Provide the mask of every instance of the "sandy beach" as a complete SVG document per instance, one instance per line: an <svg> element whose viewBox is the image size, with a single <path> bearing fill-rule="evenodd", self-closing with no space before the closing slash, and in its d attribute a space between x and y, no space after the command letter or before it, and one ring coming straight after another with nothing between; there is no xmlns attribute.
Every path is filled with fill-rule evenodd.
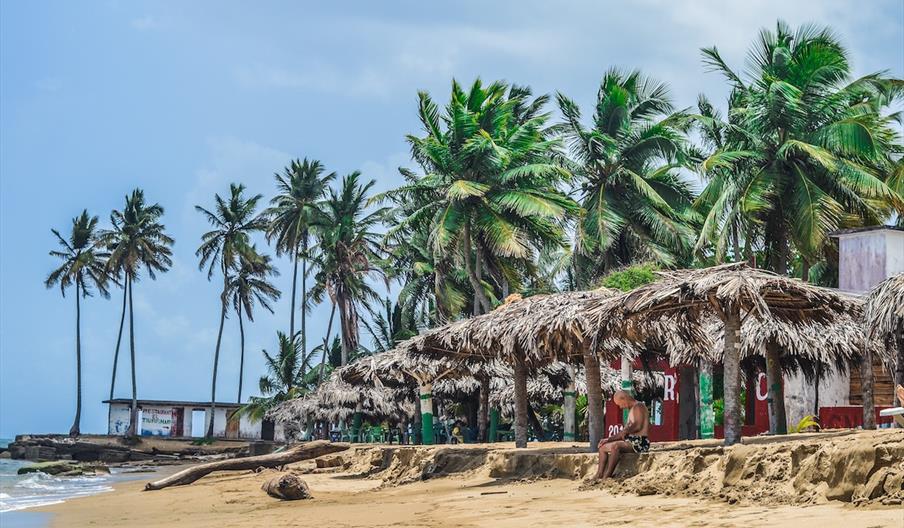
<svg viewBox="0 0 904 528"><path fill-rule="evenodd" d="M899 527L904 525L904 511L899 507L867 510L832 504L809 506L728 506L722 502L652 496L613 495L605 490L579 490L580 483L561 479L528 483L497 483L494 479L479 477L462 480L450 478L379 489L380 481L352 478L345 474L309 475L305 477L315 496L312 500L291 502L274 500L260 491L260 486L271 474L214 475L191 486L144 493L140 482L123 483L112 493L79 499L42 509L53 514L51 527L111 526L154 527L162 526L229 527L284 526L351 527L366 526L433 527L520 527L539 521L552 526L618 526L628 524L646 527L669 526L783 526L831 528L872 527Z"/></svg>
<svg viewBox="0 0 904 528"><path fill-rule="evenodd" d="M648 487L650 477L658 478L673 460L695 459L695 450L666 452L642 474L600 488L586 485L587 470L592 468L592 455L581 453L550 455L551 447L527 450L536 460L518 459L513 449L497 448L478 457L482 464L471 464L481 447L456 448L443 446L429 450L414 448L367 448L332 455L343 466L316 470L313 460L295 464L286 470L302 473L314 496L311 500L288 502L267 497L260 486L278 471L215 473L191 485L150 492L143 491L144 481L118 483L113 492L74 500L37 510L52 514L50 526L131 526L135 527L182 526L213 527L299 526L355 527L359 526L452 527L518 527L540 522L554 526L745 526L792 526L800 528L904 527L904 509L899 505L885 506L875 503L864 506L822 499L805 504L781 504L767 496L731 503L713 498L622 493L633 480ZM831 450L864 442L901 445L898 432L879 435L852 435L831 441L821 440ZM761 446L743 455L763 467L757 457L767 455L781 465L785 452L810 441ZM777 489L785 485L767 467L761 482ZM379 454L391 449L394 460L378 471ZM422 471L426 462L435 476L425 480L409 477ZM537 465L540 459L553 462L546 468ZM705 480L705 470L697 475L700 482ZM724 463L712 462L713 469Z"/></svg>

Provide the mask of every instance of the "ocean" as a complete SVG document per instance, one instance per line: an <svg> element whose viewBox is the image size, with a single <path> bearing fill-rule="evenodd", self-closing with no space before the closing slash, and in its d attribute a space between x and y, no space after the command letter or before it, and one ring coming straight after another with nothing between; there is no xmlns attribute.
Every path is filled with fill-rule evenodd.
<svg viewBox="0 0 904 528"><path fill-rule="evenodd" d="M41 473L18 475L16 470L33 463L23 460L0 459L0 524L4 528L15 526L40 526L44 524L45 515L36 513L27 515L19 514L20 510L63 502L68 499L112 491L112 483L139 478L148 478L149 474L124 473L118 468L111 468L111 475L68 477L56 477ZM0 446L5 447L12 440L0 439Z"/></svg>

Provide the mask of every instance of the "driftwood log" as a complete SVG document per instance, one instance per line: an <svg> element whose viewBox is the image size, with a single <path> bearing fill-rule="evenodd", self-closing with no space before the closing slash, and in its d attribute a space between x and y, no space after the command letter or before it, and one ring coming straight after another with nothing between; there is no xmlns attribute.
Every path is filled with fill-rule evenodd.
<svg viewBox="0 0 904 528"><path fill-rule="evenodd" d="M349 444L343 443L332 443L322 440L294 445L281 452L258 456L231 459L201 464L190 467L165 478L146 484L145 491L157 490L172 486L187 485L215 471L253 470L262 467L270 468L277 467L308 459L316 458L323 455L339 452L349 449Z"/></svg>

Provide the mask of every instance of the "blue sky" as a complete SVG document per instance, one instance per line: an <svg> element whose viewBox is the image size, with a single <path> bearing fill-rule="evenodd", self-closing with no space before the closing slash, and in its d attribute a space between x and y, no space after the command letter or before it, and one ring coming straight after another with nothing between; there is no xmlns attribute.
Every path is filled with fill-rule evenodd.
<svg viewBox="0 0 904 528"><path fill-rule="evenodd" d="M65 229L83 207L106 223L111 209L121 208L125 194L137 186L166 208L164 222L176 240L173 270L154 281L143 279L134 289L140 398L209 399L209 377L218 320L217 287L198 271L194 251L206 226L192 206L211 203L214 192L226 193L230 182L240 182L270 198L274 174L293 157L315 157L340 174L359 169L382 190L398 183L396 167L409 164L404 134L417 133L416 90L424 89L445 101L453 76L468 84L475 76L528 84L538 93L562 91L586 107L593 100L601 74L612 65L639 69L671 84L677 105L691 106L701 91L720 103L727 93L722 79L702 68L698 48L715 44L736 69L743 69L744 53L760 28L781 19L832 25L849 47L856 74L885 70L904 78L904 4L901 0L796 2L790 1L499 2L130 2L1 2L0 7L0 437L25 432L66 432L74 409L74 299L44 288L42 282L53 265L51 228ZM105 407L117 328L119 300L94 297L83 303L84 401L82 431L104 431ZM276 330L288 326L288 296L273 315L261 313L247 332L245 387L254 390L263 369L260 349L274 347ZM238 328L234 319L227 322L218 387L220 399L234 399L238 381ZM319 307L308 323L312 341L326 329L327 308ZM116 396L129 395L127 362L122 361ZM280 287L289 290L289 263L281 261Z"/></svg>

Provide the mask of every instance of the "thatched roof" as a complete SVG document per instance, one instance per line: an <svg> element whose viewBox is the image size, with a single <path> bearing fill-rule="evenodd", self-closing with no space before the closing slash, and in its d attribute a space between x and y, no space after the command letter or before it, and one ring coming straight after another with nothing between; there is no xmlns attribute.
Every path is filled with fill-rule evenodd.
<svg viewBox="0 0 904 528"><path fill-rule="evenodd" d="M700 359L720 360L721 324L718 320L718 308L737 307L744 321L741 334L742 354L761 354L766 341L773 338L783 345L791 362L809 365L820 362L826 365L843 365L855 356L862 341L856 320L861 308L860 303L855 297L747 266L743 263L733 263L702 269L661 272L659 281L639 288L621 297L615 309L610 301L590 309L601 334L607 336L633 332L632 321L640 320L649 325L661 320L670 320L681 329L691 345L683 350L675 346L668 357L672 363L693 363Z"/></svg>
<svg viewBox="0 0 904 528"><path fill-rule="evenodd" d="M353 414L360 402L363 411L366 415L379 418L391 418L397 420L403 417L412 417L414 412L413 392L402 388L395 389L388 387L369 384L352 385L342 380L343 370L349 367L343 367L338 369L314 391L306 396L285 402L268 412L267 417L281 423L301 423L309 418L333 421L346 419Z"/></svg>
<svg viewBox="0 0 904 528"><path fill-rule="evenodd" d="M410 350L431 354L471 360L487 360L498 357L509 358L517 354L522 356L533 370L554 361L579 364L584 351L591 346L604 361L622 357L635 357L640 351L635 340L622 337L611 339L608 335L596 336L595 323L589 316L589 308L602 306L618 298L619 292L607 289L598 290L537 295L508 302L498 307L490 313L459 321L428 331L411 341L408 346ZM660 325L667 328L673 326L667 321L661 321Z"/></svg>
<svg viewBox="0 0 904 528"><path fill-rule="evenodd" d="M889 339L904 323L904 273L890 277L876 286L868 295L864 312L866 322L873 336L882 339Z"/></svg>

